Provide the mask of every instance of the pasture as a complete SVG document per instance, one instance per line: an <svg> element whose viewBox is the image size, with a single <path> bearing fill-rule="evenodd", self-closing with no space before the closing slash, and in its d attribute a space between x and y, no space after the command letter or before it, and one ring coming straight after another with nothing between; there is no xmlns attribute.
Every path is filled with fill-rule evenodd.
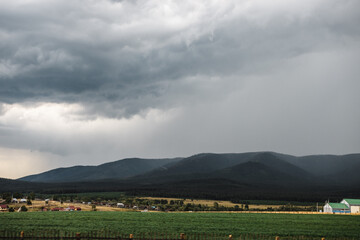
<svg viewBox="0 0 360 240"><path fill-rule="evenodd" d="M320 215L286 214L244 213L164 213L157 212L155 213L149 212L145 213L137 212L18 212L13 213L0 213L0 232L5 230L12 231L38 232L50 230L72 232L111 231L126 234L162 233L163 234L178 234L183 233L190 234L216 234L220 236L227 236L231 234L235 237L246 234L259 234L269 236L299 236L336 238L343 237L358 239L360 238L360 216L340 215Z"/></svg>

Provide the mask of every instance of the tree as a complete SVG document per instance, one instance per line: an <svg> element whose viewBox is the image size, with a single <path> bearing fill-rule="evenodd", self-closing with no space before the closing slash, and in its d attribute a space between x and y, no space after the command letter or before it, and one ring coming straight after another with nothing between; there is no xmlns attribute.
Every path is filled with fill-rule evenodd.
<svg viewBox="0 0 360 240"><path fill-rule="evenodd" d="M28 208L24 205L22 206L21 207L21 211L24 212L28 211Z"/></svg>
<svg viewBox="0 0 360 240"><path fill-rule="evenodd" d="M9 210L9 212L14 212L15 211L13 207L10 207Z"/></svg>
<svg viewBox="0 0 360 240"><path fill-rule="evenodd" d="M16 198L22 198L23 195L17 192L13 194L13 197Z"/></svg>
<svg viewBox="0 0 360 240"><path fill-rule="evenodd" d="M32 205L32 203L30 199L28 197L27 201L27 205Z"/></svg>
<svg viewBox="0 0 360 240"><path fill-rule="evenodd" d="M36 193L32 192L28 195L28 199L33 200L35 200L35 194Z"/></svg>
<svg viewBox="0 0 360 240"><path fill-rule="evenodd" d="M2 194L2 199L7 199L7 198L11 199L11 195L12 196L10 192L5 192L3 193Z"/></svg>
<svg viewBox="0 0 360 240"><path fill-rule="evenodd" d="M11 195L10 197L6 197L5 199L5 203L9 204L10 202L11 204L12 198L11 200Z"/></svg>
<svg viewBox="0 0 360 240"><path fill-rule="evenodd" d="M97 211L96 206L94 203L92 206L92 211Z"/></svg>

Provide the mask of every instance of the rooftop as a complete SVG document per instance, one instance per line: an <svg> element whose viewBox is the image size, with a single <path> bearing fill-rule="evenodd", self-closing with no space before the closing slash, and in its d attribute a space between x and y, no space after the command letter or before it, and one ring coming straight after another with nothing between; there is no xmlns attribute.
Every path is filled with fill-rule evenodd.
<svg viewBox="0 0 360 240"><path fill-rule="evenodd" d="M342 199L345 201L349 204L352 205L360 205L360 199Z"/></svg>
<svg viewBox="0 0 360 240"><path fill-rule="evenodd" d="M344 209L348 210L349 208L346 204L340 203L329 203L329 204L332 208L339 209Z"/></svg>

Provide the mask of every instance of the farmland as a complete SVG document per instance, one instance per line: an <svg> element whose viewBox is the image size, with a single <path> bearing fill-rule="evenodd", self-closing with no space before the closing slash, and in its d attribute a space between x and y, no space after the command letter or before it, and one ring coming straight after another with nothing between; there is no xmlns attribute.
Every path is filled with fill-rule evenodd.
<svg viewBox="0 0 360 240"><path fill-rule="evenodd" d="M55 230L73 232L108 231L113 231L120 232L124 234L157 233L173 234L184 233L190 234L197 233L216 234L225 236L231 234L235 237L248 233L255 234L260 234L270 236L280 236L343 237L360 238L360 216L326 215L271 214L251 213L164 213L119 212L22 212L18 213L0 213L0 231L8 230L13 231L40 231Z"/></svg>

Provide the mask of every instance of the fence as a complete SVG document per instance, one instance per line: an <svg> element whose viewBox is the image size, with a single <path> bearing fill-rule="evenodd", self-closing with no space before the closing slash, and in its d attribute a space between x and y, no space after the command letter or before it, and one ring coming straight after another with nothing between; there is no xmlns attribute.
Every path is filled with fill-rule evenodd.
<svg viewBox="0 0 360 240"><path fill-rule="evenodd" d="M88 239L97 240L167 240L355 240L355 238L347 238L345 237L331 238L304 236L272 236L256 234L244 234L234 237L231 235L226 236L213 234L173 234L163 233L165 234L151 233L125 234L119 232L99 231L81 233L58 231L45 231L27 232L11 231L5 230L7 231L0 231L0 239L10 239L8 240L16 239L23 240L28 239L35 240L39 239L52 240L67 240L65 239L84 240Z"/></svg>

